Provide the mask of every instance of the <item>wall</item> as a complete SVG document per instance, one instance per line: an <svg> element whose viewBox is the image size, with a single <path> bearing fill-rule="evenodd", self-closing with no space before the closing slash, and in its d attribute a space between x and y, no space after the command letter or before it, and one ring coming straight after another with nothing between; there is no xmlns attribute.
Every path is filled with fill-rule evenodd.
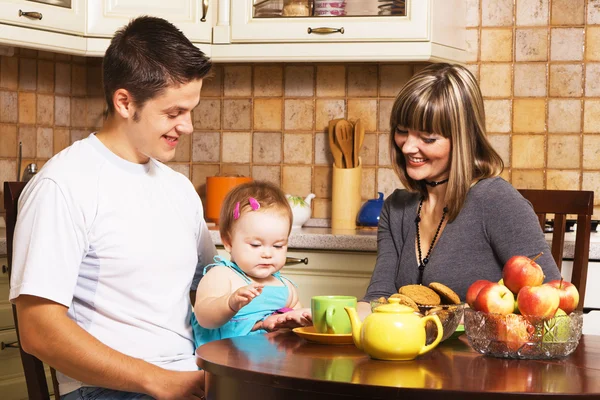
<svg viewBox="0 0 600 400"><path fill-rule="evenodd" d="M316 193L313 217L330 217L332 159L327 145L325 127L331 118L361 118L367 130L363 151L363 199L374 198L378 190L388 194L399 184L390 167L387 143L389 113L394 96L403 84L422 64L351 63L323 64L256 64L217 64L213 77L205 82L200 105L194 112L195 133L181 141L172 166L189 177L203 197L205 177L220 173L242 174L277 182L286 192L301 195ZM489 136L506 163L504 177L518 188L582 189L595 191L595 220L600 217L600 0L465 0L467 5L468 66L479 80L485 100ZM69 144L101 126L102 100L99 61L16 48L16 57L0 57L0 182L16 176L17 142L23 141L23 165L34 160L40 164Z"/></svg>

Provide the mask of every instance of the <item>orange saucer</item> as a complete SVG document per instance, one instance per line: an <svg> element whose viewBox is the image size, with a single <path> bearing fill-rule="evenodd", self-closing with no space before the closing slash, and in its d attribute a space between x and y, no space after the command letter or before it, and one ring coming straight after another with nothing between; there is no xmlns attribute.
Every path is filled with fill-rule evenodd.
<svg viewBox="0 0 600 400"><path fill-rule="evenodd" d="M325 334L316 332L314 326L309 326L307 327L302 327L294 328L293 332L299 336L309 341L322 344L339 345L353 344L352 334Z"/></svg>

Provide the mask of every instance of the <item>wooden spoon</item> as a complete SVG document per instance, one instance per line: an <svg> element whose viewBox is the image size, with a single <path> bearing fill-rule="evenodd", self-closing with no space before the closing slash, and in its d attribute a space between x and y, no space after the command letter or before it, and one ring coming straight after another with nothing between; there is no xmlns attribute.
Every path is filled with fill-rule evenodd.
<svg viewBox="0 0 600 400"><path fill-rule="evenodd" d="M356 168L359 164L359 154L364 140L364 136L365 132L360 119L357 119L354 126L354 142L353 157L354 165Z"/></svg>
<svg viewBox="0 0 600 400"><path fill-rule="evenodd" d="M354 168L353 155L353 140L352 127L350 123L345 120L340 120L336 125L335 129L336 139L342 151L344 158L346 168Z"/></svg>
<svg viewBox="0 0 600 400"><path fill-rule="evenodd" d="M329 134L328 136L330 149L334 159L334 165L338 168L343 168L343 161L342 163L343 156L342 151L338 145L335 140L335 125L342 119L334 119L329 121Z"/></svg>

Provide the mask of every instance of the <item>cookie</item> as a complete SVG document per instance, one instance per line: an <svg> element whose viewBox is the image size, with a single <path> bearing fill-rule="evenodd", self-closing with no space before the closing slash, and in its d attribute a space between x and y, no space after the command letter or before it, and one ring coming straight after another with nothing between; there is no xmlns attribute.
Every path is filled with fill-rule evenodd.
<svg viewBox="0 0 600 400"><path fill-rule="evenodd" d="M400 300L399 303L400 304L407 306L418 312L419 312L419 309L417 304L409 297L405 295L399 293L395 293L390 296L390 298L397 298Z"/></svg>
<svg viewBox="0 0 600 400"><path fill-rule="evenodd" d="M441 298L443 304L460 304L461 302L460 297L451 289L445 285L437 282L433 282L429 284L429 288L435 291Z"/></svg>
<svg viewBox="0 0 600 400"><path fill-rule="evenodd" d="M409 297L416 303L420 305L439 305L441 302L440 296L436 292L429 288L425 286L421 285L407 285L403 286L399 289L399 293Z"/></svg>

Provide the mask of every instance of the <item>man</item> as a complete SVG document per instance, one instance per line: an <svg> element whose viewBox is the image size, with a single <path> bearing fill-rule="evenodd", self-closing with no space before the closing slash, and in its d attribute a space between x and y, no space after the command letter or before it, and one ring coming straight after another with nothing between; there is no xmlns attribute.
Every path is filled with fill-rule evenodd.
<svg viewBox="0 0 600 400"><path fill-rule="evenodd" d="M192 133L191 111L199 102L202 80L211 68L211 61L169 22L158 18L140 16L116 33L106 53L103 64L104 91L107 103L107 117L101 130L75 143L52 158L27 186L21 196L14 240L14 254L10 298L18 310L21 347L57 370L63 399L196 399L203 396L204 373L195 366L193 337L190 324L191 308L189 295L192 278L217 254L204 221L201 202L190 181L163 164L173 158L179 138Z"/></svg>

